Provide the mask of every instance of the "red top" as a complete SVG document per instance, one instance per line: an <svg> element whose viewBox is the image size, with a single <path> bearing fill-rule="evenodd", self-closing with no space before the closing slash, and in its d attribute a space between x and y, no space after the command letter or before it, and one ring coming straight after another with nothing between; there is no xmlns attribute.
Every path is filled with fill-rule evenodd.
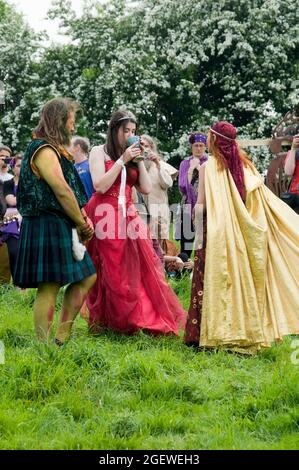
<svg viewBox="0 0 299 470"><path fill-rule="evenodd" d="M292 193L299 193L299 159L298 152L296 152L296 162L294 171L293 176L292 178L289 192ZM285 163L289 155L290 150L287 154L285 161Z"/></svg>

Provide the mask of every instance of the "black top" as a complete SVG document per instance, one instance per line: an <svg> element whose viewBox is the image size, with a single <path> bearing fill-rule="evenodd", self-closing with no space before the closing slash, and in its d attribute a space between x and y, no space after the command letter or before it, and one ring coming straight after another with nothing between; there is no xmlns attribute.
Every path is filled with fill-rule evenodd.
<svg viewBox="0 0 299 470"><path fill-rule="evenodd" d="M15 195L15 190L14 192L15 184L14 179L10 179L12 180L5 181L3 185L3 190L4 198L8 195Z"/></svg>
<svg viewBox="0 0 299 470"><path fill-rule="evenodd" d="M38 178L33 172L30 163L33 156L37 151L44 147L49 147L53 148L59 157L59 160L65 180L72 190L80 208L84 207L88 200L83 184L72 162L64 156L54 147L46 141L35 139L28 146L23 159L17 193L17 207L22 216L38 216L43 211L58 213L66 217L66 215L63 209L49 185L42 179Z"/></svg>
<svg viewBox="0 0 299 470"><path fill-rule="evenodd" d="M4 215L6 210L6 206L5 199L3 193L3 183L4 182L0 181L0 219L2 219Z"/></svg>

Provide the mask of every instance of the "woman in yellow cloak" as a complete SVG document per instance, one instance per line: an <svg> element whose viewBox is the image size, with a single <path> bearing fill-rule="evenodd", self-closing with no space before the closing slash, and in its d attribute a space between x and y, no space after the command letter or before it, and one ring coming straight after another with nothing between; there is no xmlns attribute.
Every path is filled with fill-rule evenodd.
<svg viewBox="0 0 299 470"><path fill-rule="evenodd" d="M197 229L194 273L192 283L191 299L185 333L185 343L205 348L216 347L252 354L276 341L281 341L284 335L299 334L299 216L265 186L261 177L244 151L240 150L236 141L236 130L234 126L221 120L209 129L208 144L211 156L201 168L199 178L198 199L195 208L195 225Z"/></svg>

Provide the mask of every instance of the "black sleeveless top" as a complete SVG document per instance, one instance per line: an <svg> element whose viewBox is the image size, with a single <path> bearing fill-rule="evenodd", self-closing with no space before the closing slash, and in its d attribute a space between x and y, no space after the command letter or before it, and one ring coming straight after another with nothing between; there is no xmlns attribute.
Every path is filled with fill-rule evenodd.
<svg viewBox="0 0 299 470"><path fill-rule="evenodd" d="M63 209L51 188L45 181L34 174L31 165L31 159L37 151L44 147L51 147L57 153L65 180L72 190L77 200L79 207L82 208L88 201L85 189L75 168L73 162L60 153L58 149L44 140L35 139L31 141L26 150L22 163L20 176L17 193L17 208L23 217L30 216L38 216L42 212L54 212L66 216Z"/></svg>

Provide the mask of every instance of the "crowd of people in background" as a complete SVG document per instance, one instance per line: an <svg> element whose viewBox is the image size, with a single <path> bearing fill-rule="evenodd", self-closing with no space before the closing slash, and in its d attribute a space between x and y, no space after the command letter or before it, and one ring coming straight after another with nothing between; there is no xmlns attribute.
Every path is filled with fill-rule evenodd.
<svg viewBox="0 0 299 470"><path fill-rule="evenodd" d="M189 136L190 155L182 161L178 170L162 159L154 139L143 133L132 144L130 139L138 135L138 121L130 111L117 111L111 116L105 144L91 147L87 137L74 136L77 105L71 100L59 97L45 104L31 142L23 154L14 155L9 147L0 145L0 200L1 204L0 249L0 283L13 283L21 289L36 288L37 294L34 306L35 335L42 341L49 340L59 288L67 285L54 342L62 346L70 337L72 326L78 313L87 319L90 330L97 333L109 328L129 335L141 330L156 334L179 334L180 328L185 328L185 344L197 347L223 347L245 353L253 353L288 334L298 334L299 224L297 214L268 190L245 152L238 147L235 127L225 122L215 123L207 133L191 132ZM285 172L292 177L290 193L299 196L299 136L295 136L285 161ZM187 278L191 285L190 309L187 315L167 281L166 277L179 279ZM174 240L170 236L171 216L167 194L177 178L181 197L176 216ZM274 288L283 286L281 295Z"/></svg>

